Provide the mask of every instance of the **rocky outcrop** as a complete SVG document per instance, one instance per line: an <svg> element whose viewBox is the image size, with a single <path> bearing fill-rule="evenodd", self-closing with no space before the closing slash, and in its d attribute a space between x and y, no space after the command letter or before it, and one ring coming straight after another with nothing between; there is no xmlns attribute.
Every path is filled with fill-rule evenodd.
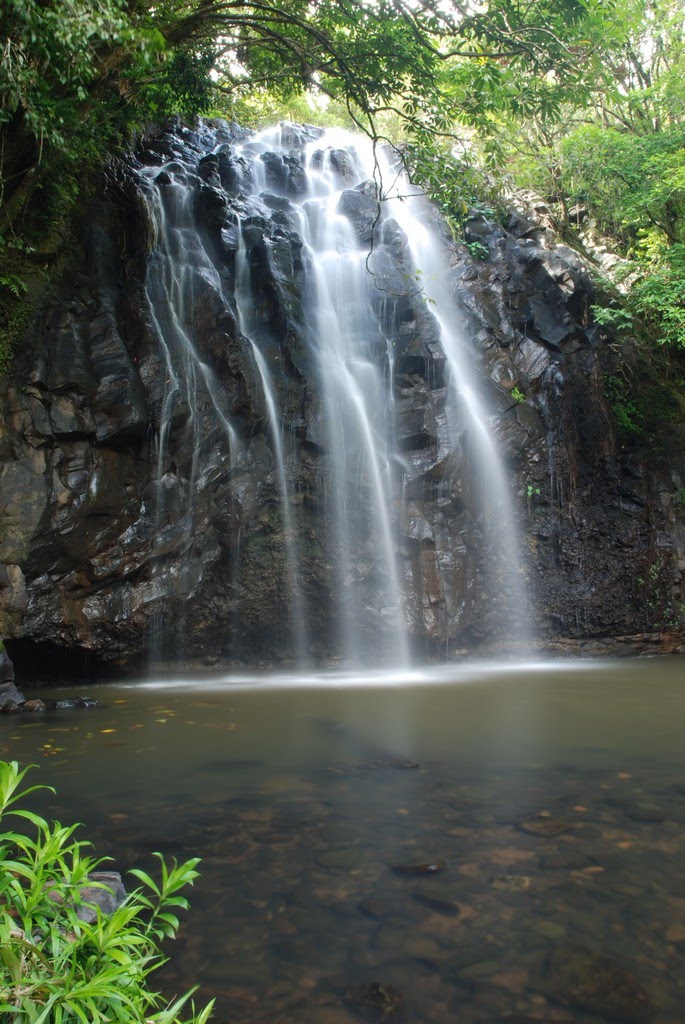
<svg viewBox="0 0 685 1024"><path fill-rule="evenodd" d="M658 424L640 438L622 431L609 401L617 360L615 339L607 336L593 323L590 306L597 301L590 273L578 254L565 245L555 243L548 210L542 206L537 213L512 215L507 231L478 217L472 221L488 248L488 260L475 265L459 259L456 276L469 327L474 332L488 372L498 390L509 394L509 402L498 397L500 408L499 437L515 466L530 558L529 581L539 613L539 633L550 640L583 639L683 629L685 608L685 510L681 497L685 480L685 425L681 418ZM623 372L635 376L634 390L649 392L649 378L627 341L623 341ZM641 649L639 642L621 649Z"/></svg>
<svg viewBox="0 0 685 1024"><path fill-rule="evenodd" d="M15 685L14 676L14 668L12 663L6 652L0 644L0 709L8 705L16 706L24 701L24 697Z"/></svg>
<svg viewBox="0 0 685 1024"><path fill-rule="evenodd" d="M152 655L157 662L189 660L211 666L238 658L264 664L293 655L287 609L288 581L278 479L263 387L235 307L237 251L244 243L250 270L251 312L282 412L289 492L299 533L300 572L313 659L335 658L335 565L331 562L324 495L328 452L304 306L310 273L292 202L306 187L302 147L318 130L290 127L289 151L265 154L261 213L245 203L251 169L234 145L248 134L232 125L210 123L152 135L132 159L109 167L102 197L88 213L82 249L57 297L47 301L0 393L0 632L19 650L94 652L101 663L128 665ZM685 517L677 496L685 485L682 432L666 450L648 451L621 438L605 394L607 340L592 324L593 284L577 253L557 243L545 211L514 215L505 229L476 214L466 224L466 239L483 259L445 238L445 263L492 407L492 424L513 479L536 634L550 640L652 632L677 625L684 596ZM350 154L341 148L329 158L343 190L339 206L362 247L373 246L368 266L378 284L377 315L383 331L368 343L381 360L388 336L394 339L392 392L405 495L396 553L405 597L403 613L417 650L427 653L484 646L498 639L504 599L494 571L486 572L484 525L478 502L478 469L471 465L467 433L456 447L448 442L444 357L434 316L422 296L400 226L379 211L373 182L356 183ZM163 194L173 177L187 182L200 244L186 241L193 299L180 326L194 345L194 358L174 386L153 311L148 270L156 245L149 182ZM388 640L378 562L368 542L353 553L355 585L367 610L365 644L379 653Z"/></svg>

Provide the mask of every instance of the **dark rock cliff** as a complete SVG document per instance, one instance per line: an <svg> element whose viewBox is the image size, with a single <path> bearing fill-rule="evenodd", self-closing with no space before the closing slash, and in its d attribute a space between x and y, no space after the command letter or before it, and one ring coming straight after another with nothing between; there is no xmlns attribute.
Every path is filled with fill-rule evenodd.
<svg viewBox="0 0 685 1024"><path fill-rule="evenodd" d="M598 301L590 275L575 250L556 242L545 207L524 215L512 213L507 231L477 220L472 227L486 238L490 256L485 264L457 272L460 279L474 282L465 289L464 303L481 332L476 334L491 378L527 401L511 406L502 419L502 440L512 460L526 509L527 537L532 560L531 581L539 616L539 635L549 638L596 638L682 629L685 618L685 519L682 496L685 467L685 425L676 400L663 420L656 416L639 438L622 430L609 400L616 372L632 376L635 393L661 394L658 373L630 342L620 344L593 324L589 306Z"/></svg>
<svg viewBox="0 0 685 1024"><path fill-rule="evenodd" d="M302 304L308 270L288 200L304 188L296 132L290 154L265 160L267 217L248 216L240 196L245 169L230 154L239 129L212 125L153 136L130 161L110 166L101 199L90 209L73 271L31 329L0 394L0 632L15 652L92 652L102 664L132 665L152 652L157 661L216 665L235 658L262 664L290 656L283 526L264 397L229 295L235 287L236 210L240 210L251 270L252 299L284 419L291 489L300 533L300 570L315 659L335 658L334 607L323 488L327 453ZM683 431L630 445L621 437L605 393L613 347L592 324L589 307L595 300L591 278L575 251L557 243L543 211L512 215L506 230L474 214L465 235L488 249L486 259L474 259L466 246L445 242L445 264L492 408L492 425L513 481L523 539L523 567L533 606L534 632L545 642L659 632L682 625L685 560ZM391 322L397 345L392 385L406 483L396 551L405 598L404 615L416 649L427 654L486 646L498 640L503 598L485 570L483 525L471 493L478 477L467 452L446 449L444 366L430 310L404 282L411 272L401 234L392 221L377 223L376 195L368 182L356 187L343 149L335 157L341 181L351 183L340 204L364 246L374 241L372 270L395 296L378 314ZM191 171L195 211L221 290L198 254L189 319L201 365L210 367L224 406L241 439L240 458L228 459L208 393L201 391L195 410L177 393L169 414L168 374L144 287L154 228L137 168L167 166L171 160ZM367 545L354 552L356 583L370 611L365 625L368 650L381 652L385 641L377 567ZM160 427L166 415L169 428L160 468Z"/></svg>

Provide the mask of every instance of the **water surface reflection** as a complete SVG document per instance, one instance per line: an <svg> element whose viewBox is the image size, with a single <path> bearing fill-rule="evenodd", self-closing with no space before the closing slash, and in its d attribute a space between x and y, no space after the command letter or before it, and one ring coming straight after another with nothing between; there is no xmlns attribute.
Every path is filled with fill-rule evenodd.
<svg viewBox="0 0 685 1024"><path fill-rule="evenodd" d="M248 677L150 682L88 689L107 705L97 710L0 721L1 756L34 762L59 794L40 798L51 816L84 822L99 851L112 854L119 869L150 864L150 851L203 858L202 875L165 979L170 991L200 982L203 996L218 996L217 1021L332 1024L398 1019L399 1005L359 998L369 984L402 994L404 1020L435 1024L510 1021L682 1020L685 1003L685 879L681 867L685 850L685 662L674 658L519 666L473 665L393 676ZM436 864L441 871L406 870Z"/></svg>

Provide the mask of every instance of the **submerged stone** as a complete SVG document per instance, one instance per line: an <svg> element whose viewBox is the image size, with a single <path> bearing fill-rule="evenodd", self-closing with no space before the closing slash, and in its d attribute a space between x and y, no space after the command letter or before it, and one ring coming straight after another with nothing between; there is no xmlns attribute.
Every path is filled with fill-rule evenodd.
<svg viewBox="0 0 685 1024"><path fill-rule="evenodd" d="M53 710L70 710L92 708L100 706L99 702L93 698L78 697L72 697L62 698L49 705Z"/></svg>
<svg viewBox="0 0 685 1024"><path fill-rule="evenodd" d="M361 985L348 991L345 998L348 1005L365 1020L374 1024L397 1024L403 1019L405 1010L405 1002L402 993L392 985L375 982Z"/></svg>
<svg viewBox="0 0 685 1024"><path fill-rule="evenodd" d="M24 702L21 706L22 712L42 712L47 710L47 704L43 701L39 699L32 699Z"/></svg>
<svg viewBox="0 0 685 1024"><path fill-rule="evenodd" d="M460 914L461 908L457 900L448 894L442 894L431 887L425 886L416 889L412 894L414 899L431 910L438 913L450 916L456 916Z"/></svg>
<svg viewBox="0 0 685 1024"><path fill-rule="evenodd" d="M473 963L468 966L461 969L458 972L460 978L467 981L477 981L481 979L487 978L498 973L502 968L502 963L500 959L492 959Z"/></svg>
<svg viewBox="0 0 685 1024"><path fill-rule="evenodd" d="M519 892L528 890L531 886L531 880L528 876L507 874L496 876L492 881L492 887L497 890L501 890L513 892Z"/></svg>
<svg viewBox="0 0 685 1024"><path fill-rule="evenodd" d="M535 920L532 925L533 931L545 938L557 941L564 938L567 933L567 928L557 922L546 920Z"/></svg>
<svg viewBox="0 0 685 1024"><path fill-rule="evenodd" d="M360 901L359 906L359 910L368 917L374 920L381 920L397 912L397 902L386 899L370 897Z"/></svg>
<svg viewBox="0 0 685 1024"><path fill-rule="evenodd" d="M655 804L644 802L637 802L633 804L628 804L624 806L624 814L631 820L636 822L648 824L651 823L657 824L663 822L666 816L662 808Z"/></svg>
<svg viewBox="0 0 685 1024"><path fill-rule="evenodd" d="M445 870L445 863L440 861L426 863L393 865L392 869L396 874L405 875L433 875L441 872Z"/></svg>
<svg viewBox="0 0 685 1024"><path fill-rule="evenodd" d="M316 856L316 861L321 867L341 869L342 870L350 869L359 863L360 855L360 849L350 846L348 847L342 847L325 850Z"/></svg>
<svg viewBox="0 0 685 1024"><path fill-rule="evenodd" d="M545 838L553 838L570 831L572 827L570 823L562 819L541 812L521 821L518 826L520 830L529 834Z"/></svg>
<svg viewBox="0 0 685 1024"><path fill-rule="evenodd" d="M607 957L591 952L558 949L548 960L548 992L555 1000L565 1005L583 1010L622 1024L646 1024L651 1018L654 1011L649 995L639 981L629 972Z"/></svg>
<svg viewBox="0 0 685 1024"><path fill-rule="evenodd" d="M544 854L540 859L540 866L544 869L552 871L575 871L594 866L596 862L588 855L573 849L564 849Z"/></svg>
<svg viewBox="0 0 685 1024"><path fill-rule="evenodd" d="M389 768L403 770L418 770L422 766L417 762L395 758L380 758L367 762L355 763L352 767L358 770L373 771Z"/></svg>

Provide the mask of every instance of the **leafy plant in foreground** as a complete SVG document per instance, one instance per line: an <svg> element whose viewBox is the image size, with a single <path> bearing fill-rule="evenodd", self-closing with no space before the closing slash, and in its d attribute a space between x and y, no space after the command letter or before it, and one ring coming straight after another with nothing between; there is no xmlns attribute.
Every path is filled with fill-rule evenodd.
<svg viewBox="0 0 685 1024"><path fill-rule="evenodd" d="M15 805L40 786L19 790L28 769L20 770L16 762L0 762L0 820L5 827L8 816L19 820L17 828L0 833L0 1019L7 1024L107 1024L182 1024L179 1015L192 996L192 991L169 1004L146 984L149 975L166 961L158 945L164 937L174 937L179 926L175 911L188 905L179 892L197 877L197 858L169 868L160 857L162 878L158 884L140 869L132 872L141 884L113 913L104 916L98 908L93 924L81 919L78 912L87 904L82 895L83 886L96 884L88 876L103 862L85 853L89 844L73 838L77 827L51 823L32 812ZM212 1002L196 1014L193 1007L185 1024L204 1024L210 1018Z"/></svg>

